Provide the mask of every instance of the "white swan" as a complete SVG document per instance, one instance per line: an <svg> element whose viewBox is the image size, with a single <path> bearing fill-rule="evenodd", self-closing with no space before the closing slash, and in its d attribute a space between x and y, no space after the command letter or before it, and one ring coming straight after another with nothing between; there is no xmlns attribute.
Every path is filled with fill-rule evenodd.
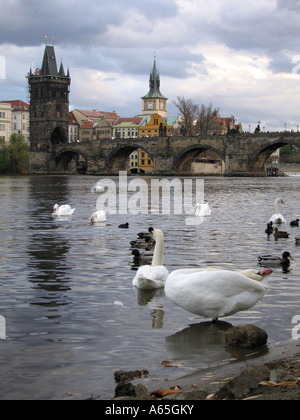
<svg viewBox="0 0 300 420"><path fill-rule="evenodd" d="M195 215L198 216L209 216L211 215L211 211L210 207L208 203L204 203L204 204L197 203L195 206Z"/></svg>
<svg viewBox="0 0 300 420"><path fill-rule="evenodd" d="M106 215L105 211L101 210L93 213L90 219L89 224L93 224L101 222L105 222L106 220Z"/></svg>
<svg viewBox="0 0 300 420"><path fill-rule="evenodd" d="M102 193L106 190L105 189L101 184L99 180L97 183L97 184L92 187L91 190L92 193Z"/></svg>
<svg viewBox="0 0 300 420"><path fill-rule="evenodd" d="M153 233L153 238L155 242L155 247L152 261L152 265L145 265L139 268L133 280L132 285L140 289L156 289L163 288L166 280L170 272L163 266L164 256L164 236L162 231L156 228Z"/></svg>
<svg viewBox="0 0 300 420"><path fill-rule="evenodd" d="M286 223L286 221L282 214L279 212L278 205L281 204L286 204L279 198L278 197L275 201L275 215L274 213L269 221L269 223L272 222L275 224L282 224Z"/></svg>
<svg viewBox="0 0 300 420"><path fill-rule="evenodd" d="M212 319L214 321L221 317L229 316L237 312L247 310L253 306L264 296L266 289L260 281L267 278L272 272L272 270L247 270L242 272L208 269L207 271L194 269L183 269L172 272L168 277L165 286L165 294L169 300L187 311L203 317Z"/></svg>
<svg viewBox="0 0 300 420"><path fill-rule="evenodd" d="M69 205L64 205L60 206L57 204L55 204L53 208L53 211L52 216L68 216L73 214L75 210L75 208L72 209Z"/></svg>

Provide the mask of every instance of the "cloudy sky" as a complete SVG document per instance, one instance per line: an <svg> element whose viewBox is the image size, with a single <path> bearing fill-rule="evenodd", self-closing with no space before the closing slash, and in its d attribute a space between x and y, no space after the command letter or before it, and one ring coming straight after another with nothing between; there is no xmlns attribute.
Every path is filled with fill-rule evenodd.
<svg viewBox="0 0 300 420"><path fill-rule="evenodd" d="M224 117L233 115L243 124L244 130L254 129L259 120L267 131L287 128L296 130L300 122L300 0L110 0L75 0L2 0L0 16L0 100L20 99L28 101L26 77L30 67L34 69L41 66L45 46L45 34L51 45L53 36L58 64L63 61L65 68L69 67L71 78L70 108L93 109L107 111L116 110L120 116L133 116L141 113L141 97L148 92L149 75L155 51L161 78L161 92L168 97L168 115L177 115L177 109L173 103L179 95L200 105L212 103Z"/></svg>

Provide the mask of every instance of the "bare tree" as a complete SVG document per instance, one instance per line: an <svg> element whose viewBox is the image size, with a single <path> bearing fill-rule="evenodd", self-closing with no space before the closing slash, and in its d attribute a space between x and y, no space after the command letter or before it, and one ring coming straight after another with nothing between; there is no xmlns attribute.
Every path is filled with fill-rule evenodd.
<svg viewBox="0 0 300 420"><path fill-rule="evenodd" d="M201 105L200 111L198 117L198 121L197 121L199 129L200 135L207 135L209 132L214 130L215 123L215 119L219 114L219 109L213 109L212 103L210 103L210 105L206 107L205 105Z"/></svg>
<svg viewBox="0 0 300 420"><path fill-rule="evenodd" d="M182 97L178 96L177 98L177 102L174 101L175 106L177 107L183 119L181 123L181 130L182 134L185 131L187 135L195 135L196 131L196 123L199 113L199 106L195 104L190 100L192 99L185 99L183 95Z"/></svg>

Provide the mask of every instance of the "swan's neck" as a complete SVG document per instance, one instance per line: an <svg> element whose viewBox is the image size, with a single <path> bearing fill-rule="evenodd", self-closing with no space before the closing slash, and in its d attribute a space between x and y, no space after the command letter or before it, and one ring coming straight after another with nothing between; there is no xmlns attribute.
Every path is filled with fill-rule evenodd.
<svg viewBox="0 0 300 420"><path fill-rule="evenodd" d="M152 262L152 267L158 266L162 266L164 261L164 239L163 235L160 235L156 240L154 252Z"/></svg>
<svg viewBox="0 0 300 420"><path fill-rule="evenodd" d="M280 200L277 199L275 202L275 211L277 215L279 212L279 204Z"/></svg>

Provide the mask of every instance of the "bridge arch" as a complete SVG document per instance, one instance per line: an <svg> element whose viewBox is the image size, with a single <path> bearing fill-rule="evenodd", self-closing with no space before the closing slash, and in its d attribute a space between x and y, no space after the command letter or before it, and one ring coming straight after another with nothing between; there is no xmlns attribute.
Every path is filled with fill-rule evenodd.
<svg viewBox="0 0 300 420"><path fill-rule="evenodd" d="M292 145L300 147L300 143L296 141L293 137L287 137L283 136L276 139L271 140L263 145L255 152L251 155L249 157L248 165L249 169L249 173L255 174L256 173L263 173L265 170L265 166L266 162L273 153L277 150L287 145Z"/></svg>
<svg viewBox="0 0 300 420"><path fill-rule="evenodd" d="M191 173L191 167L193 162L197 156L204 152L210 151L219 157L221 161L225 164L225 157L223 153L211 146L207 145L193 145L183 150L174 157L174 169L179 173Z"/></svg>
<svg viewBox="0 0 300 420"><path fill-rule="evenodd" d="M86 173L88 167L87 163L88 159L86 155L82 153L75 149L70 148L59 151L55 156L55 163L56 171L59 172L73 173L75 172L82 173L82 174Z"/></svg>
<svg viewBox="0 0 300 420"><path fill-rule="evenodd" d="M131 153L132 153L136 150L140 149L147 153L149 157L153 160L153 155L146 149L138 144L128 144L126 145L121 145L113 150L107 157L105 167L106 165L106 172L109 174L115 175L119 174L119 171L123 171L128 169L127 167L128 159Z"/></svg>

